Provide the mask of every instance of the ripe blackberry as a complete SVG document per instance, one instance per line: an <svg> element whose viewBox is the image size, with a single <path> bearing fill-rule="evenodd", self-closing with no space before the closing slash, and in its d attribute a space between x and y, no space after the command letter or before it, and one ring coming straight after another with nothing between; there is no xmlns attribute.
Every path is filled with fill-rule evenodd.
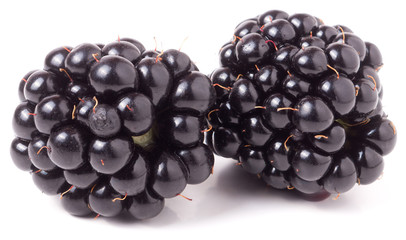
<svg viewBox="0 0 406 240"><path fill-rule="evenodd" d="M209 147L203 143L205 130L207 125L205 117L215 100L215 90L209 78L199 72L187 55L177 50L157 51L146 51L142 44L134 39L125 38L106 45L82 44L76 47L60 47L46 55L44 69L30 72L24 76L19 86L19 97L21 102L14 112L13 125L16 136L11 145L11 156L16 166L25 171L31 171L34 182L42 192L53 195L60 194L64 208L73 215L86 215L94 212L98 215L110 217L117 215L125 209L136 218L143 219L154 217L164 208L164 199L179 196L187 184L199 184L206 180L212 172L214 157Z"/></svg>
<svg viewBox="0 0 406 240"><path fill-rule="evenodd" d="M369 184L379 177L383 169L383 156L393 150L396 140L396 130L382 110L382 88L377 71L383 66L380 52L374 44L363 41L345 26L327 26L319 19L307 14L295 14L290 16L283 11L271 10L255 18L244 21L235 28L233 40L224 45L220 51L220 67L210 75L217 94L217 101L207 116L214 130L206 134L206 141L217 155L237 159L243 169L259 176L269 185L278 189L293 189L306 194L322 194L326 193L339 194L350 190L356 183Z"/></svg>

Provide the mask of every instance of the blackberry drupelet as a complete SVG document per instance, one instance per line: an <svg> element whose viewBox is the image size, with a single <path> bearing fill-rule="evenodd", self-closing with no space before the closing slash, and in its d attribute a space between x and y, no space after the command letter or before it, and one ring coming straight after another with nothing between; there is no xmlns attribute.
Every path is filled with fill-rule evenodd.
<svg viewBox="0 0 406 240"><path fill-rule="evenodd" d="M257 174L269 185L278 189L293 189L306 194L338 194L348 191L356 184L369 184L379 178L383 170L383 156L392 151L396 141L396 129L382 109L382 87L378 73L383 64L381 53L374 44L363 41L345 26L327 26L319 19L307 14L295 14L290 16L283 11L271 10L255 18L244 21L235 28L233 40L225 44L220 51L220 66L210 76L217 93L216 103L207 116L214 130L206 134L206 141L217 155L236 159L242 168L251 173Z"/></svg>
<svg viewBox="0 0 406 240"><path fill-rule="evenodd" d="M18 168L31 172L34 182L42 192L53 195L60 194L64 208L71 214L80 216L92 213L103 216L112 217L126 210L136 218L143 219L154 217L163 209L165 199L180 195L187 184L199 184L206 180L212 172L214 157L209 147L203 143L207 124L205 117L215 100L215 90L208 77L200 73L187 55L177 50L157 51L146 51L141 43L134 39L125 38L106 45L82 44L76 47L60 47L52 51L46 56L43 70L33 71L24 76L19 86L19 98L21 102L14 112L13 126L16 136L11 145L11 157Z"/></svg>

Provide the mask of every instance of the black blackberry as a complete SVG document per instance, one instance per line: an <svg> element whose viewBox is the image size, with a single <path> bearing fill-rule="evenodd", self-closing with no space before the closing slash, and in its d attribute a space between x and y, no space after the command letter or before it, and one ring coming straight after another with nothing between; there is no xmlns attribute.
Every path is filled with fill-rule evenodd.
<svg viewBox="0 0 406 240"><path fill-rule="evenodd" d="M214 130L206 134L206 140L217 155L237 159L244 170L258 175L269 185L278 189L295 189L305 194L328 193L339 194L351 189L354 184L369 184L379 177L383 169L383 161L382 156L388 154L394 148L396 140L396 130L382 110L382 87L377 73L383 64L380 51L374 44L363 41L344 26L327 26L319 19L307 14L295 14L290 16L283 11L271 10L253 19L245 20L236 27L233 40L222 47L220 51L220 67L210 75L217 94L217 101L207 116Z"/></svg>
<svg viewBox="0 0 406 240"><path fill-rule="evenodd" d="M16 166L25 171L31 171L34 182L42 192L53 195L60 194L64 208L73 215L86 215L93 212L99 215L110 217L117 215L125 209L136 218L144 219L156 216L164 208L164 199L179 196L187 184L198 184L206 180L212 172L214 157L212 151L203 142L207 125L205 116L215 100L215 90L209 78L199 72L187 55L177 50L157 51L146 51L142 44L133 39L124 38L106 45L82 44L74 48L68 47L60 47L50 52L45 59L44 70L33 71L24 76L19 87L19 97L22 101L15 111L13 121L13 126L16 136L11 145L11 156Z"/></svg>

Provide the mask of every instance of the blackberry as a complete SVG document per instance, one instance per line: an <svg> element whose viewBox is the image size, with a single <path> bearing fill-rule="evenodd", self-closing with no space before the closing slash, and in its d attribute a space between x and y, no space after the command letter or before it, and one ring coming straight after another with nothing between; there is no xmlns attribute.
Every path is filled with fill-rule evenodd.
<svg viewBox="0 0 406 240"><path fill-rule="evenodd" d="M210 148L202 142L207 125L205 117L215 100L215 90L208 77L200 73L187 55L177 50L157 51L146 51L143 45L135 39L124 38L115 42L104 45L85 43L73 48L64 46L54 49L46 56L43 70L32 71L23 77L18 91L21 102L15 110L13 121L13 128L16 136L11 145L11 157L17 167L25 171L30 171L34 182L42 192L52 195L60 194L63 206L69 213L80 216L92 213L108 217L116 216L125 209L136 218L143 219L154 217L163 209L165 198L171 198L180 195L187 184L199 184L206 180L212 172L214 157Z"/></svg>
<svg viewBox="0 0 406 240"><path fill-rule="evenodd" d="M329 193L338 194L348 191L357 183L366 184L372 183L383 173L383 156L391 152L395 145L397 133L393 124L382 110L382 86L377 72L383 66L381 52L374 44L363 41L348 28L340 25L334 26L327 26L319 19L307 14L295 14L290 16L283 11L271 10L253 19L245 20L235 28L233 40L225 44L220 51L220 67L212 72L210 76L217 93L216 102L207 116L214 130L206 134L206 141L217 155L236 159L243 169L260 177L269 185L278 189L294 189L305 194L325 195Z"/></svg>

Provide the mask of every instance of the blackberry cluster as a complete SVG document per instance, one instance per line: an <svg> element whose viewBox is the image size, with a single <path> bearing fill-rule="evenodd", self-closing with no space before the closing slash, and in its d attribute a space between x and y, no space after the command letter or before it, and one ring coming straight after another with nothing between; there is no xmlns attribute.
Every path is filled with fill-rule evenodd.
<svg viewBox="0 0 406 240"><path fill-rule="evenodd" d="M43 193L54 195L61 194L63 207L73 215L86 215L93 212L101 216L112 217L127 209L135 218L144 219L156 216L164 208L164 199L178 196L188 184L198 184L207 179L211 173L215 158L210 148L203 143L205 129L207 125L205 118L206 112L215 101L215 91L208 77L200 73L187 55L177 50L157 51L146 51L141 43L133 39L124 38L106 45L85 43L73 48L64 46L53 50L46 56L44 69L30 72L24 76L19 87L20 104L14 112L13 126L16 136L11 146L11 155L14 162L20 169L32 172L33 181Z"/></svg>
<svg viewBox="0 0 406 240"><path fill-rule="evenodd" d="M259 176L269 185L278 189L294 189L305 194L328 193L338 194L348 191L356 184L370 184L381 175L384 165L382 157L393 150L396 140L396 129L382 109L382 86L377 72L383 65L380 51L374 44L363 41L348 28L344 26L327 26L319 19L307 14L295 14L290 16L282 11L272 10L252 19L245 20L235 28L233 40L222 47L220 51L220 67L210 75L217 94L216 103L207 116L214 130L206 135L207 141L217 155L238 160L243 169Z"/></svg>

